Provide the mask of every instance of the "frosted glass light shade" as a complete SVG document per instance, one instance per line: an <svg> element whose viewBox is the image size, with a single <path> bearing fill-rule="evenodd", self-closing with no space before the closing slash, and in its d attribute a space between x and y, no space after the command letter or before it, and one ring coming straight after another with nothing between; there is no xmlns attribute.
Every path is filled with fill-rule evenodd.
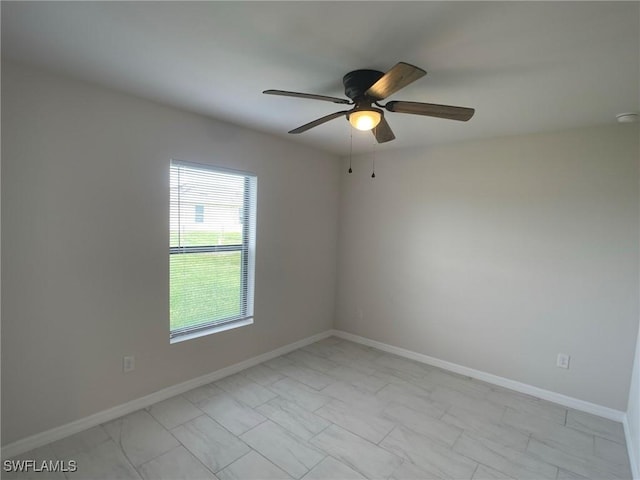
<svg viewBox="0 0 640 480"><path fill-rule="evenodd" d="M354 128L364 131L373 129L380 123L382 116L380 112L373 110L356 110L349 115L349 121Z"/></svg>

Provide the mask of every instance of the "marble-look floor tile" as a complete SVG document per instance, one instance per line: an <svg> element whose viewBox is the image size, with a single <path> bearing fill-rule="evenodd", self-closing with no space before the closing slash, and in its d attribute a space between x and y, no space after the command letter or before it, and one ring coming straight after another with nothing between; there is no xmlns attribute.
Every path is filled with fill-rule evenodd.
<svg viewBox="0 0 640 480"><path fill-rule="evenodd" d="M475 397L447 387L438 386L432 393L430 398L433 402L445 405L453 406L479 414L486 418L496 421L500 420L506 408L487 401L479 397Z"/></svg>
<svg viewBox="0 0 640 480"><path fill-rule="evenodd" d="M353 406L348 405L341 401L337 400L333 400L314 412L318 415L332 423L360 436L365 439L377 444L394 428L394 423L390 421Z"/></svg>
<svg viewBox="0 0 640 480"><path fill-rule="evenodd" d="M342 381L350 384L357 388L366 392L374 394L389 383L384 379L371 375L365 373L349 366L342 365L327 371L325 373L336 380Z"/></svg>
<svg viewBox="0 0 640 480"><path fill-rule="evenodd" d="M282 368L293 365L293 363L289 360L283 356L279 356L264 362L263 365L264 365L276 371L278 371Z"/></svg>
<svg viewBox="0 0 640 480"><path fill-rule="evenodd" d="M524 432L531 433L532 437L566 451L586 457L593 455L594 441L593 436L558 424L554 422L542 419L535 415L525 414L519 413L508 407L503 417L503 422Z"/></svg>
<svg viewBox="0 0 640 480"><path fill-rule="evenodd" d="M311 344L301 348L306 349L306 347L329 348L338 345L344 342L345 340L339 337L335 336L329 336Z"/></svg>
<svg viewBox="0 0 640 480"><path fill-rule="evenodd" d="M200 408L212 418L234 434L239 435L243 433L266 420L266 418L248 406L237 400L228 394L224 393L216 395L201 403Z"/></svg>
<svg viewBox="0 0 640 480"><path fill-rule="evenodd" d="M102 425L109 435L123 451L134 466L138 466L178 446L176 439L145 410L141 410Z"/></svg>
<svg viewBox="0 0 640 480"><path fill-rule="evenodd" d="M217 472L233 462L250 451L249 447L243 442L223 428L205 414L171 430L174 436L211 471Z"/></svg>
<svg viewBox="0 0 640 480"><path fill-rule="evenodd" d="M74 455L78 467L76 472L71 472L66 474L68 479L90 480L120 480L139 479L141 478L122 451L113 440L109 440L98 445L92 449Z"/></svg>
<svg viewBox="0 0 640 480"><path fill-rule="evenodd" d="M366 480L366 478L358 472L330 456L328 456L317 465L304 476L301 480Z"/></svg>
<svg viewBox="0 0 640 480"><path fill-rule="evenodd" d="M437 480L444 478L431 472L428 472L407 460L405 460L393 473L389 480Z"/></svg>
<svg viewBox="0 0 640 480"><path fill-rule="evenodd" d="M263 364L260 364L242 371L241 374L253 381L261 385L266 387L286 377L271 368L268 367Z"/></svg>
<svg viewBox="0 0 640 480"><path fill-rule="evenodd" d="M275 397L276 394L262 386L254 382L247 377L240 374L235 374L222 379L216 382L216 386L221 388L238 400L247 405L254 408L262 404Z"/></svg>
<svg viewBox="0 0 640 480"><path fill-rule="evenodd" d="M300 478L323 459L326 455L273 422L269 420L243 434L240 438L273 463L295 478Z"/></svg>
<svg viewBox="0 0 640 480"><path fill-rule="evenodd" d="M176 396L155 404L147 408L150 414L167 429L173 428L203 414L203 412L182 396Z"/></svg>
<svg viewBox="0 0 640 480"><path fill-rule="evenodd" d="M569 409L567 415L566 426L585 433L595 435L620 443L625 443L625 439L624 430L622 424L618 422L575 410Z"/></svg>
<svg viewBox="0 0 640 480"><path fill-rule="evenodd" d="M332 361L342 364L348 364L352 366L355 364L363 365L368 364L375 368L372 364L376 358L384 354L384 352L371 348L358 345L354 343L345 341L334 346L334 352L328 358Z"/></svg>
<svg viewBox="0 0 640 480"><path fill-rule="evenodd" d="M145 480L216 480L216 476L204 466L201 462L182 446L180 446L138 467L139 472Z"/></svg>
<svg viewBox="0 0 640 480"><path fill-rule="evenodd" d="M333 425L311 439L310 443L362 474L370 479L388 478L398 466L402 463L402 459L396 455L383 449L340 427Z"/></svg>
<svg viewBox="0 0 640 480"><path fill-rule="evenodd" d="M72 459L74 454L89 450L111 438L109 436L102 426L96 426L55 442L50 445L57 459L64 460Z"/></svg>
<svg viewBox="0 0 640 480"><path fill-rule="evenodd" d="M621 444L595 435L595 451L595 456L609 462L625 466L629 465L629 458L626 445Z"/></svg>
<svg viewBox="0 0 640 480"><path fill-rule="evenodd" d="M65 475L61 472L51 472L45 473L36 471L30 468L25 471L20 465L20 461L33 461L38 467L42 467L42 462L54 462L57 460L76 460L76 457L65 459L57 458L50 444L34 449L19 455L8 460L10 464L15 466L13 471L5 471L4 468L0 471L0 478L8 480L43 480L45 474L48 480L65 480ZM107 441L111 441L107 436Z"/></svg>
<svg viewBox="0 0 640 480"><path fill-rule="evenodd" d="M389 451L417 465L429 473L444 478L467 479L471 478L477 466L476 462L459 454L442 444L410 430L397 426L379 445Z"/></svg>
<svg viewBox="0 0 640 480"><path fill-rule="evenodd" d="M487 394L491 391L490 387L481 382L474 381L471 378L456 374L452 372L447 372L441 369L435 368L425 376L425 380L435 386L444 387L464 394L470 397L478 399L484 399Z"/></svg>
<svg viewBox="0 0 640 480"><path fill-rule="evenodd" d="M374 360L374 364L383 367L410 375L415 378L423 378L432 369L429 366L388 353L384 353Z"/></svg>
<svg viewBox="0 0 640 480"><path fill-rule="evenodd" d="M277 371L282 374L308 386L316 390L320 390L333 383L336 380L320 372L296 363L292 363L291 365L285 365L278 368Z"/></svg>
<svg viewBox="0 0 640 480"><path fill-rule="evenodd" d="M77 460L79 472L67 472L67 479L169 478L248 479L293 479L283 466L296 473L295 479L378 478L405 480L467 477L474 464L473 480L502 478L568 480L631 478L631 473L621 424L570 409L543 400L337 338L325 339L211 384L205 385L140 411L23 454L17 458L39 461ZM32 472L3 472L2 478L65 480L61 472L46 474ZM257 452L235 435L247 436L264 454Z"/></svg>
<svg viewBox="0 0 640 480"><path fill-rule="evenodd" d="M337 364L321 356L318 356L305 350L299 349L284 356L286 358L293 362L320 372L324 373L337 367Z"/></svg>
<svg viewBox="0 0 640 480"><path fill-rule="evenodd" d="M212 384L207 384L191 390L181 395L197 406L204 401L207 400L213 396L224 392L219 388Z"/></svg>
<svg viewBox="0 0 640 480"><path fill-rule="evenodd" d="M552 421L564 426L567 410L565 407L530 396L498 387L494 387L486 396L486 400L499 405L509 407L518 412L537 416L546 420Z"/></svg>
<svg viewBox="0 0 640 480"><path fill-rule="evenodd" d="M337 344L328 345L317 342L303 347L300 349L312 354L328 359L332 356L342 351L337 347Z"/></svg>
<svg viewBox="0 0 640 480"><path fill-rule="evenodd" d="M285 378L268 387L268 388L276 393L280 396L293 402L305 409L312 412L316 410L331 400L331 397L324 395L308 386L289 378Z"/></svg>
<svg viewBox="0 0 640 480"><path fill-rule="evenodd" d="M474 473L472 480L492 480L513 479L513 477L507 475L501 472L487 466L480 464Z"/></svg>
<svg viewBox="0 0 640 480"><path fill-rule="evenodd" d="M304 409L294 402L284 398L277 397L256 408L257 411L282 427L296 435L304 440L308 440L312 437L320 432L330 425L328 421L317 415Z"/></svg>
<svg viewBox="0 0 640 480"><path fill-rule="evenodd" d="M577 455L532 438L527 448L527 452L534 457L564 469L594 480L617 479L626 479L631 478L631 473L628 466L623 466L607 462L594 456L587 456Z"/></svg>
<svg viewBox="0 0 640 480"><path fill-rule="evenodd" d="M290 480L292 477L258 453L252 450L247 454L240 458L224 469L220 471L217 475L220 480Z"/></svg>
<svg viewBox="0 0 640 480"><path fill-rule="evenodd" d="M430 384L424 380L424 375L418 375L413 372L408 372L401 370L395 370L392 368L382 366L373 364L377 367L374 375L378 376L383 375L390 375L401 380L412 383L416 385L424 385L426 386Z"/></svg>
<svg viewBox="0 0 640 480"><path fill-rule="evenodd" d="M390 383L398 383L400 380L414 385L426 390L431 390L437 386L426 380L424 375L420 376L415 375L414 373L391 369L391 368L380 366L376 366L376 371L373 375L379 378L388 378Z"/></svg>
<svg viewBox="0 0 640 480"><path fill-rule="evenodd" d="M484 381L477 378L470 377L464 376L466 375L459 374L452 372L448 372L451 374L457 377L462 378L469 379L470 383L476 387L476 388L479 387L483 389L483 390L487 390L487 388L490 392L495 386L495 385L489 382ZM500 388L502 387L497 387Z"/></svg>
<svg viewBox="0 0 640 480"><path fill-rule="evenodd" d="M448 424L433 417L412 409L402 404L390 403L382 413L382 417L392 421L403 427L442 443L450 447L453 445L462 432L462 428Z"/></svg>
<svg viewBox="0 0 640 480"><path fill-rule="evenodd" d="M381 399L373 395L368 394L347 383L339 381L330 385L320 392L327 396L341 401L346 404L367 412L377 414L381 413L388 402Z"/></svg>
<svg viewBox="0 0 640 480"><path fill-rule="evenodd" d="M477 413L473 412L453 406L449 408L446 414L441 417L442 422L461 428L479 438L484 438L520 451L525 451L529 438L529 434L510 426Z"/></svg>
<svg viewBox="0 0 640 480"><path fill-rule="evenodd" d="M402 404L417 411L435 418L439 418L444 414L446 407L440 403L435 403L429 398L429 393L419 388L411 389L394 383L390 383L375 394L377 398L387 403L392 402Z"/></svg>
<svg viewBox="0 0 640 480"><path fill-rule="evenodd" d="M345 353L356 357L369 359L373 359L386 353L382 351L356 342L353 342L348 340L340 339L342 340L334 345Z"/></svg>
<svg viewBox="0 0 640 480"><path fill-rule="evenodd" d="M378 370L372 365L372 361L368 359L358 358L354 358L341 352L339 352L329 357L331 361L335 362L339 365L348 367L363 373L367 375L372 375Z"/></svg>
<svg viewBox="0 0 640 480"><path fill-rule="evenodd" d="M557 472L556 467L542 460L534 458L526 453L506 447L500 444L483 439L476 439L464 432L454 445L453 450L482 464L487 465L509 476L519 479L528 480L555 479Z"/></svg>
<svg viewBox="0 0 640 480"><path fill-rule="evenodd" d="M572 472L559 468L557 479L558 480L584 480L588 478L583 476Z"/></svg>
<svg viewBox="0 0 640 480"><path fill-rule="evenodd" d="M397 375L396 372L390 369L383 368L378 370L372 375L375 377L385 381L389 384L397 385L399 387L414 395L422 397L426 397L438 386L423 379L406 379Z"/></svg>

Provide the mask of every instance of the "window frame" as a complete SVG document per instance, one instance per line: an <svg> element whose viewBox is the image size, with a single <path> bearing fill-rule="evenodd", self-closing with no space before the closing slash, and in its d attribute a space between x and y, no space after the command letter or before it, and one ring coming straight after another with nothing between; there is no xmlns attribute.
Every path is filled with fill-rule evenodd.
<svg viewBox="0 0 640 480"><path fill-rule="evenodd" d="M211 172L235 175L244 178L244 190L242 210L242 243L226 245L186 246L169 246L169 261L172 255L200 253L240 252L240 314L216 321L204 322L195 325L171 329L171 315L169 321L169 331L170 343L175 343L231 329L253 324L253 309L255 278L255 252L257 196L257 177L254 173L207 164L203 164L174 159L170 159L170 169L175 166ZM171 223L171 207L170 209L170 225Z"/></svg>

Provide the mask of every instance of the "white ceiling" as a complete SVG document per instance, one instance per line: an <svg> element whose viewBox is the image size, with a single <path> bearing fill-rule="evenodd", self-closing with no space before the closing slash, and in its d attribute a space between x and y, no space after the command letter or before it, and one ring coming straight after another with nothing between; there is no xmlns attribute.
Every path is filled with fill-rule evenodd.
<svg viewBox="0 0 640 480"><path fill-rule="evenodd" d="M341 118L299 135L288 135L286 131L345 107L326 102L262 95L264 89L272 88L344 97L341 77L350 70L367 68L385 71L401 60L426 69L429 74L389 98L473 107L477 113L468 123L388 112L387 118L397 137L395 141L376 147L386 149L612 123L617 113L640 110L640 2L108 2L2 2L2 57L38 66L340 154L349 152L350 126ZM370 132L353 133L354 152L370 151L375 145Z"/></svg>

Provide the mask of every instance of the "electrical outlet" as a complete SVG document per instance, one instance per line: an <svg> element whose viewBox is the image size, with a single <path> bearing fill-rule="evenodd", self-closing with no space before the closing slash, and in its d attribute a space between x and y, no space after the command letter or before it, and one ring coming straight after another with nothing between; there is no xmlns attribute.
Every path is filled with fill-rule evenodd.
<svg viewBox="0 0 640 480"><path fill-rule="evenodd" d="M557 357L557 361L556 365L560 368L569 369L570 357L570 355L562 353L559 353Z"/></svg>
<svg viewBox="0 0 640 480"><path fill-rule="evenodd" d="M135 368L135 357L133 356L124 356L123 359L123 372L126 373L133 371Z"/></svg>

